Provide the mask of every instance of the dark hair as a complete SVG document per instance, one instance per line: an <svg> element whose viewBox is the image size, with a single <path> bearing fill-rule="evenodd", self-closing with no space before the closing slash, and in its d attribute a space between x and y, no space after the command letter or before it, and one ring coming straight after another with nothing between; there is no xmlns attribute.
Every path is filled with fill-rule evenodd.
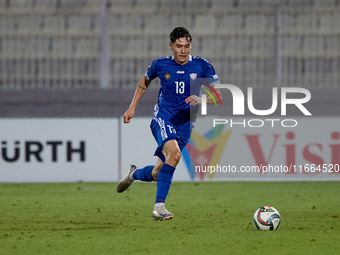
<svg viewBox="0 0 340 255"><path fill-rule="evenodd" d="M192 38L189 32L186 28L182 27L177 27L175 28L174 28L172 32L171 32L169 36L172 43L175 43L177 39L185 37L190 43L192 40Z"/></svg>

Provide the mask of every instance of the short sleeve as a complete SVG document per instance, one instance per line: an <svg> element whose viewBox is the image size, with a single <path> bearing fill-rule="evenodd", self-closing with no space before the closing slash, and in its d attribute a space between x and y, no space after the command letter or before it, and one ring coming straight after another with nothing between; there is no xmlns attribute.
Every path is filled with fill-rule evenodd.
<svg viewBox="0 0 340 255"><path fill-rule="evenodd" d="M213 86L217 84L220 84L220 82L219 78L214 69L212 65L207 61L205 61L204 66L204 76L207 80L210 85Z"/></svg>
<svg viewBox="0 0 340 255"><path fill-rule="evenodd" d="M148 68L148 69L145 74L146 79L151 81L152 80L156 78L157 76L157 61L155 60L153 60L151 64Z"/></svg>

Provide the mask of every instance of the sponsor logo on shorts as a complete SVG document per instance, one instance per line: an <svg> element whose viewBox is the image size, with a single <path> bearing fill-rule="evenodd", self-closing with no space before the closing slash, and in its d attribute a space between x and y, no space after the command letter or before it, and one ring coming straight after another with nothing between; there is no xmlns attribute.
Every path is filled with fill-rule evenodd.
<svg viewBox="0 0 340 255"><path fill-rule="evenodd" d="M168 137L166 132L166 128L164 122L165 121L160 118L158 118L158 122L161 129L161 135L163 140L167 139Z"/></svg>

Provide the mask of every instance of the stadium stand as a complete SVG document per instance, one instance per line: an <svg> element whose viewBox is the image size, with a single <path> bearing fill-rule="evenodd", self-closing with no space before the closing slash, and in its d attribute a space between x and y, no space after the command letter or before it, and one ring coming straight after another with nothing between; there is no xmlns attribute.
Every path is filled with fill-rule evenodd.
<svg viewBox="0 0 340 255"><path fill-rule="evenodd" d="M78 0L74 1L58 0L0 0L0 90L32 89L39 88L49 89L96 88L100 86L100 69L103 34L101 23L101 15L108 15L110 48L110 87L126 89L133 88L153 58L170 55L168 48L168 34L174 26L186 26L193 34L193 47L192 54L201 56L212 62L224 82L229 83L233 82L241 87L247 86L250 81L260 87L274 86L273 81L276 75L275 62L282 61L282 83L290 86L333 87L339 85L340 61L340 28L339 1L331 0L284 0L280 1L264 0L251 1L247 0L177 0L173 1L159 0ZM276 48L277 40L281 40L281 49ZM327 64L327 68L320 68L323 64ZM277 22L276 15L281 15ZM275 24L280 29L275 31Z"/></svg>

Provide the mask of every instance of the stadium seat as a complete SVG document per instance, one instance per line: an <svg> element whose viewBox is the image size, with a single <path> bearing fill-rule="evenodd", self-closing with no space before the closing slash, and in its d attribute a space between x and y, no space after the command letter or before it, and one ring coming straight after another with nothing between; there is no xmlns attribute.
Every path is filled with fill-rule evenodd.
<svg viewBox="0 0 340 255"><path fill-rule="evenodd" d="M0 35L14 34L14 21L13 17L6 15L0 15Z"/></svg>
<svg viewBox="0 0 340 255"><path fill-rule="evenodd" d="M66 57L72 54L72 47L66 47L68 46L64 38L56 38L58 37L54 38L52 44L53 42L52 50L51 52L53 57L57 57L55 58L62 57Z"/></svg>
<svg viewBox="0 0 340 255"><path fill-rule="evenodd" d="M171 24L171 20L169 17L162 15L151 15L145 17L145 29L144 29L148 34L159 35L171 33L170 32L168 28L170 26L167 24Z"/></svg>
<svg viewBox="0 0 340 255"><path fill-rule="evenodd" d="M282 55L285 56L295 56L299 54L301 52L300 47L300 38L294 34L290 34L292 35L287 35L282 37Z"/></svg>
<svg viewBox="0 0 340 255"><path fill-rule="evenodd" d="M2 45L2 58L13 58L15 56L16 52L16 39L13 37L9 37L5 40L3 40Z"/></svg>
<svg viewBox="0 0 340 255"><path fill-rule="evenodd" d="M266 17L265 15L261 14L251 14L246 16L245 32L247 33L256 34L261 34L271 32L273 32L273 26L267 26Z"/></svg>
<svg viewBox="0 0 340 255"><path fill-rule="evenodd" d="M340 31L340 17L338 13L339 12L329 12L322 14L320 18L321 22L320 26L321 32L322 33L339 33Z"/></svg>
<svg viewBox="0 0 340 255"><path fill-rule="evenodd" d="M210 1L204 0L187 0L186 3L186 10L189 12L199 13L203 13L208 11L211 9L212 5L213 4L208 2Z"/></svg>
<svg viewBox="0 0 340 255"><path fill-rule="evenodd" d="M190 17L189 17L185 15L178 15L176 14L172 16L172 20L171 24L172 24L170 29L181 26L188 28L190 32L191 24L190 20L191 21Z"/></svg>
<svg viewBox="0 0 340 255"><path fill-rule="evenodd" d="M321 8L334 7L336 6L337 0L315 0L314 2L314 6L317 8Z"/></svg>
<svg viewBox="0 0 340 255"><path fill-rule="evenodd" d="M297 16L296 24L296 28L297 32L302 33L315 33L317 30L317 18L315 14L314 15L306 14L301 14Z"/></svg>
<svg viewBox="0 0 340 255"><path fill-rule="evenodd" d="M95 27L98 27L98 25L96 25L96 20L94 20L94 17L90 15L74 15L69 17L69 27L68 32L72 34L79 35L89 35L93 33L95 29ZM96 32L99 32L97 29Z"/></svg>
<svg viewBox="0 0 340 255"><path fill-rule="evenodd" d="M98 14L101 6L102 0L93 0L89 1L84 1L84 3L83 12L87 14Z"/></svg>
<svg viewBox="0 0 340 255"><path fill-rule="evenodd" d="M211 8L213 12L219 14L219 13L223 13L227 11L230 11L235 10L235 1L233 0L215 0L213 1L212 2L212 6Z"/></svg>
<svg viewBox="0 0 340 255"><path fill-rule="evenodd" d="M32 34L32 33L35 34L39 33L42 29L41 28L42 21L42 17L37 15L24 15L22 16L17 18L18 27L18 31L20 34L24 34L23 33L27 35Z"/></svg>
<svg viewBox="0 0 340 255"><path fill-rule="evenodd" d="M63 16L58 15L54 15L52 16L46 16L45 18L44 29L44 33L56 35L60 35L65 33L65 21Z"/></svg>
<svg viewBox="0 0 340 255"><path fill-rule="evenodd" d="M56 10L57 4L58 3L54 0L36 0L32 2L32 6L33 6L35 11L37 12L46 13L50 13Z"/></svg>
<svg viewBox="0 0 340 255"><path fill-rule="evenodd" d="M331 34L324 37L324 38L326 46L326 50L325 52L327 57L340 57L340 38L336 35Z"/></svg>
<svg viewBox="0 0 340 255"><path fill-rule="evenodd" d="M142 0L136 0L132 3L134 3L133 7L133 11L134 13L151 14L157 13L158 8L159 10L158 2L160 1L156 0L146 0L148 1Z"/></svg>
<svg viewBox="0 0 340 255"><path fill-rule="evenodd" d="M219 25L218 32L222 34L238 34L243 32L244 30L244 15L240 13L236 13L238 14L232 14L225 16L224 15L221 19L221 23Z"/></svg>
<svg viewBox="0 0 340 255"><path fill-rule="evenodd" d="M285 33L292 33L296 32L297 23L297 19L296 14L295 12L284 12L282 16L282 32Z"/></svg>
<svg viewBox="0 0 340 255"><path fill-rule="evenodd" d="M109 3L111 3L110 12L118 14L116 13L126 14L131 13L134 9L134 5L133 7L134 0L113 0Z"/></svg>
<svg viewBox="0 0 340 255"><path fill-rule="evenodd" d="M89 37L85 36L87 37L80 37L77 42L76 56L82 58L94 58L99 57L99 53L98 49L99 49L98 43L98 39L95 37Z"/></svg>
<svg viewBox="0 0 340 255"><path fill-rule="evenodd" d="M312 1L308 0L286 0L286 3L287 1L289 7L294 7L292 8L301 7L311 7ZM313 1L316 2L320 0L315 0L317 1Z"/></svg>
<svg viewBox="0 0 340 255"><path fill-rule="evenodd" d="M130 14L128 15L124 15L121 20L121 23L119 24L120 28L119 27L119 32L123 34L128 35L140 34L141 32L141 17L138 15L134 15Z"/></svg>
<svg viewBox="0 0 340 255"><path fill-rule="evenodd" d="M214 33L215 33L216 25L215 17L212 15L198 15L196 18L195 22L195 26L193 32L194 34L201 35L210 35Z"/></svg>

